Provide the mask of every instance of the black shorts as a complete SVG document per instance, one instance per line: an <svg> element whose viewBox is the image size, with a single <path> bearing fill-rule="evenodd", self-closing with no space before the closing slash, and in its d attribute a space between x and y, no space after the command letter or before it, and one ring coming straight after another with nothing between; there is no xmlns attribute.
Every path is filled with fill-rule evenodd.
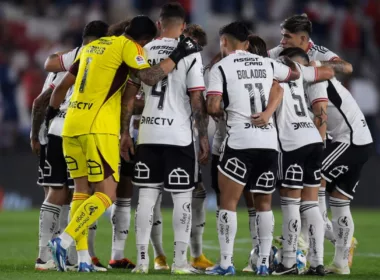
<svg viewBox="0 0 380 280"><path fill-rule="evenodd" d="M68 171L65 159L63 154L62 139L61 137L54 135L48 135L48 142L46 152L46 157L43 172L43 186L48 186L54 188L61 188L65 186L72 188L74 187L74 183Z"/></svg>
<svg viewBox="0 0 380 280"><path fill-rule="evenodd" d="M321 181L321 168L323 152L323 143L314 143L289 152L284 151L284 152L279 154L279 161L278 180L281 181L281 187L297 189L303 189L303 187L320 187Z"/></svg>
<svg viewBox="0 0 380 280"><path fill-rule="evenodd" d="M38 172L38 176L37 183L39 186L43 186L44 179L43 175L44 165L45 165L46 153L47 145L43 145L41 144L39 157Z"/></svg>
<svg viewBox="0 0 380 280"><path fill-rule="evenodd" d="M278 151L267 149L244 149L240 150L232 149L227 144L224 151L221 156L221 160L218 166L218 169L221 173L237 183L245 186L249 182L250 191L254 193L260 193L269 194L274 193L278 162Z"/></svg>
<svg viewBox="0 0 380 280"><path fill-rule="evenodd" d="M133 177L134 167L135 164L134 157L135 156L130 153L129 152L130 161L125 161L121 156L120 161L120 169L119 171L120 175L127 177ZM134 142L134 140L132 137L132 141Z"/></svg>
<svg viewBox="0 0 380 280"><path fill-rule="evenodd" d="M326 190L331 193L334 189L351 199L353 199L360 177L361 171L364 165L368 160L371 154L372 144L361 146L352 145L335 141L326 148L323 155L322 168L322 177L327 181Z"/></svg>
<svg viewBox="0 0 380 280"><path fill-rule="evenodd" d="M177 192L190 191L194 189L194 184L197 170L195 165L197 165L194 145L192 142L189 146L180 146L162 145L144 144L138 145L135 157L135 164L133 178L133 184L139 187L159 188L164 184L164 190L171 192Z"/></svg>
<svg viewBox="0 0 380 280"><path fill-rule="evenodd" d="M220 193L219 187L218 184L218 168L219 160L220 156L218 155L212 154L211 169L211 185L213 190L218 194Z"/></svg>

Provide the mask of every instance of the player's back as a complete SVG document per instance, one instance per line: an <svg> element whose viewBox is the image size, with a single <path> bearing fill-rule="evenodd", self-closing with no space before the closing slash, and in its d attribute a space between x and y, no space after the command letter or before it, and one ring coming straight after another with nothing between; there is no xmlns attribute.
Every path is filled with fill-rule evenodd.
<svg viewBox="0 0 380 280"><path fill-rule="evenodd" d="M291 151L309 144L321 142L322 140L318 131L308 113L308 109L304 89L304 75L303 71L304 67L296 63L297 68L300 73L300 78L296 80L285 83L280 83L284 90L283 99L276 112L275 119L279 135L279 140L280 148L284 151ZM310 70L314 72L314 68Z"/></svg>
<svg viewBox="0 0 380 280"><path fill-rule="evenodd" d="M102 133L119 135L120 129L120 113L121 91L125 84L130 69L124 61L132 60L136 60L137 65L146 63L144 57L143 50L138 44L124 36L113 37L104 37L94 41L84 47L76 60L70 70L77 77L67 113L63 133L64 136L73 136L94 133ZM133 58L134 53L127 54L123 50L128 48L135 49L139 55Z"/></svg>
<svg viewBox="0 0 380 280"><path fill-rule="evenodd" d="M223 95L224 109L227 113L226 124L227 122L228 145L235 149L266 148L277 149L276 131L271 117L268 125L264 127L257 127L251 124L251 115L262 112L266 109L273 80L273 68L270 61L260 56L255 55L248 52L240 50L230 54L218 63L214 65L212 71L219 71L223 84ZM210 79L214 79L214 75L210 72ZM212 94L212 88L208 90L208 94ZM210 80L211 85L213 80Z"/></svg>
<svg viewBox="0 0 380 280"><path fill-rule="evenodd" d="M141 118L139 130L138 144L159 144L181 146L188 146L192 141L192 125L191 116L192 112L190 102L191 91L205 90L202 69L203 65L200 53L196 53L186 57L179 62L174 70L166 77L154 86L143 85L145 97L145 106ZM178 43L177 39L169 38L161 38L151 42L144 47L149 65L154 65L167 58L176 47Z"/></svg>

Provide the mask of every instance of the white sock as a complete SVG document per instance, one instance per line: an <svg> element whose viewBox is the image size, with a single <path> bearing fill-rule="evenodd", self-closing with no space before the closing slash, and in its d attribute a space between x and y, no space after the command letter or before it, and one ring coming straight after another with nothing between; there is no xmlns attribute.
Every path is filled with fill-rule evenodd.
<svg viewBox="0 0 380 280"><path fill-rule="evenodd" d="M51 259L52 257L47 245L48 243L53 237L59 225L59 219L61 208L61 206L50 203L45 201L42 205L40 210L39 229L39 251L38 258L45 262Z"/></svg>
<svg viewBox="0 0 380 280"><path fill-rule="evenodd" d="M112 247L111 260L121 260L125 257L124 252L126 240L128 236L130 224L131 216L131 198L117 198L112 208L111 212L112 226L113 230L112 237Z"/></svg>
<svg viewBox="0 0 380 280"><path fill-rule="evenodd" d="M307 257L310 263L311 267L315 268L319 265L323 265L324 243L324 224L322 216L319 209L317 201L302 201L300 209L301 213L305 216L306 220L307 230L308 228L309 245L309 249Z"/></svg>
<svg viewBox="0 0 380 280"><path fill-rule="evenodd" d="M139 193L139 199L138 204L135 215L135 229L137 252L138 252L137 259L137 265L149 265L148 247L153 221L153 209L156 203L160 190L156 189L148 189L140 188Z"/></svg>
<svg viewBox="0 0 380 280"><path fill-rule="evenodd" d="M83 262L89 264L93 263L92 262L91 257L88 250L81 250L79 251L78 252L78 264Z"/></svg>
<svg viewBox="0 0 380 280"><path fill-rule="evenodd" d="M60 220L59 224L60 228L60 232L63 232L66 228L68 224L69 217L70 205L63 205L61 211L60 216Z"/></svg>
<svg viewBox="0 0 380 280"><path fill-rule="evenodd" d="M340 268L344 268L348 266L349 251L354 232L354 224L350 209L350 201L336 198L330 197L330 206L332 213L332 223L336 241L335 246L335 253L333 262L336 266Z"/></svg>
<svg viewBox="0 0 380 280"><path fill-rule="evenodd" d="M257 263L257 267L260 267L261 265L265 265L269 268L269 258L273 239L274 221L274 216L272 211L267 211L263 212L257 211L256 222L257 235L259 244L259 257Z"/></svg>
<svg viewBox="0 0 380 280"><path fill-rule="evenodd" d="M154 256L155 258L159 256L165 256L165 253L163 247L162 235L163 233L163 222L161 209L162 193L161 191L157 199L156 204L154 207L153 214L153 224L151 232L150 239L152 246L154 250Z"/></svg>
<svg viewBox="0 0 380 280"><path fill-rule="evenodd" d="M301 218L301 229L300 236L298 237L302 237L304 241L307 246L306 250L307 249L308 251L309 241L309 237L307 221L305 213L301 212L300 214ZM300 248L303 249L305 248Z"/></svg>
<svg viewBox="0 0 380 280"><path fill-rule="evenodd" d="M206 196L206 191L203 189L198 190L200 191L193 192L192 205L192 223L190 243L191 257L195 258L202 255L202 246L203 236L205 225L205 220L206 216L205 209L204 205Z"/></svg>
<svg viewBox="0 0 380 280"><path fill-rule="evenodd" d="M300 233L301 227L300 204L300 198L297 199L285 197L281 197L281 208L283 217L282 226L282 234L283 238L282 245L283 243L282 264L287 268L291 268L296 262L296 255L298 243L298 238Z"/></svg>
<svg viewBox="0 0 380 280"><path fill-rule="evenodd" d="M333 243L335 243L335 239L333 231L331 222L328 217L327 213L327 209L325 192L325 188L320 188L318 194L318 199L319 209L323 218L324 222L325 238L332 242Z"/></svg>
<svg viewBox="0 0 380 280"><path fill-rule="evenodd" d="M188 243L190 238L192 217L192 208L191 204L192 198L192 191L187 192L179 193L172 193L172 197L174 206L173 213L173 217L174 243L174 265L181 266L187 263L187 251Z"/></svg>
<svg viewBox="0 0 380 280"><path fill-rule="evenodd" d="M89 226L88 239L88 251L90 256L92 257L96 257L95 250L95 243L96 233L97 229L98 221L95 221L94 223Z"/></svg>
<svg viewBox="0 0 380 280"><path fill-rule="evenodd" d="M249 222L249 227L251 239L252 245L252 249L255 248L258 243L257 237L256 226L256 212L255 208L248 208Z"/></svg>
<svg viewBox="0 0 380 280"><path fill-rule="evenodd" d="M235 237L237 232L237 213L235 212L221 209L219 210L218 229L218 235L220 247L220 265L223 269L227 269L228 267L233 265L233 254Z"/></svg>

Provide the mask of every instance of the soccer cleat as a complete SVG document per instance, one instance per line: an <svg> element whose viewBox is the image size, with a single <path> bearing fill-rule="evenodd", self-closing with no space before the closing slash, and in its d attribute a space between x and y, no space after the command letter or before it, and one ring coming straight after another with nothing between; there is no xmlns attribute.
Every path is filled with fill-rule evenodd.
<svg viewBox="0 0 380 280"><path fill-rule="evenodd" d="M325 269L323 265L318 265L318 266L314 268L315 267L310 267L306 273L304 274L308 275L325 276L326 274Z"/></svg>
<svg viewBox="0 0 380 280"><path fill-rule="evenodd" d="M136 266L133 262L126 258L119 260L110 260L108 266L109 269L134 269Z"/></svg>
<svg viewBox="0 0 380 280"><path fill-rule="evenodd" d="M358 242L356 238L354 236L351 241L351 246L349 250L348 263L349 268L351 268L352 267L353 259L354 252L358 244Z"/></svg>
<svg viewBox="0 0 380 280"><path fill-rule="evenodd" d="M191 265L195 268L199 270L205 270L209 267L211 267L215 265L209 260L208 260L204 254L199 255L201 256L195 258L191 258Z"/></svg>
<svg viewBox="0 0 380 280"><path fill-rule="evenodd" d="M296 275L300 274L298 272L297 264L295 264L290 268L286 268L281 262L277 267L275 271L271 274L276 276L283 275Z"/></svg>
<svg viewBox="0 0 380 280"><path fill-rule="evenodd" d="M95 271L100 272L106 272L107 270L107 268L103 265L102 265L97 257L92 257L91 260L92 258L92 263L95 270Z"/></svg>
<svg viewBox="0 0 380 280"><path fill-rule="evenodd" d="M93 265L91 264L89 264L85 262L80 262L78 268L78 272L96 272L96 271Z"/></svg>
<svg viewBox="0 0 380 280"><path fill-rule="evenodd" d="M220 265L220 257L219 257L215 264L213 266L206 268L206 271L210 271L214 269L218 266Z"/></svg>
<svg viewBox="0 0 380 280"><path fill-rule="evenodd" d="M149 266L148 265L140 264L142 265L137 265L132 271L132 273L141 274L148 274L149 270Z"/></svg>
<svg viewBox="0 0 380 280"><path fill-rule="evenodd" d="M48 260L47 262L43 262L39 257L36 261L35 266L35 270L43 271L52 270L57 270L54 260Z"/></svg>
<svg viewBox="0 0 380 280"><path fill-rule="evenodd" d="M248 264L245 268L243 268L242 272L254 272L254 271L249 263Z"/></svg>
<svg viewBox="0 0 380 280"><path fill-rule="evenodd" d="M169 265L168 265L166 260L166 256L162 255L161 256L157 256L154 261L154 269L157 270L168 270L170 269Z"/></svg>
<svg viewBox="0 0 380 280"><path fill-rule="evenodd" d="M205 274L206 273L208 275L221 275L223 276L234 275L236 274L234 266L230 266L226 269L223 269L220 265L216 265L212 270L206 270Z"/></svg>
<svg viewBox="0 0 380 280"><path fill-rule="evenodd" d="M71 264L67 259L66 261L66 265L67 271L73 272L77 272L78 270L78 264Z"/></svg>
<svg viewBox="0 0 380 280"><path fill-rule="evenodd" d="M266 265L262 265L258 268L257 275L262 276L268 276L269 274L269 270L267 266Z"/></svg>
<svg viewBox="0 0 380 280"><path fill-rule="evenodd" d="M66 267L67 250L62 247L61 246L61 238L57 237L59 238L55 238L48 242L48 246L50 249L56 266L58 271L63 271L63 272L67 270Z"/></svg>
<svg viewBox="0 0 380 280"><path fill-rule="evenodd" d="M181 266L177 266L177 265L173 263L171 269L171 274L183 275L192 274L200 274L201 272L201 271L195 268L187 263Z"/></svg>
<svg viewBox="0 0 380 280"><path fill-rule="evenodd" d="M348 275L350 274L350 270L349 266L343 267L345 268L340 268L335 265L336 264L332 264L328 266L327 266L325 270L326 274L335 274L344 275Z"/></svg>

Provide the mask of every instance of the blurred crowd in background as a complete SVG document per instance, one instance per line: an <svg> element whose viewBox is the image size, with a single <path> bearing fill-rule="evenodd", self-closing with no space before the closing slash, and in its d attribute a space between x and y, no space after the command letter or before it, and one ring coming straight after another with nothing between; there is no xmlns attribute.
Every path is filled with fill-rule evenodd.
<svg viewBox="0 0 380 280"><path fill-rule="evenodd" d="M169 1L161 0L3 0L0 4L0 151L15 151L22 145L27 147L30 127L30 113L34 99L41 91L46 74L42 68L48 55L58 51L67 50L81 44L82 29L87 22L98 19L104 20L110 24L141 14L151 15L156 20L160 6ZM204 60L206 64L219 48L218 31L222 25L236 19L245 20L251 29L266 40L269 48L278 45L281 39L280 24L285 18L294 14L306 12L313 23L313 33L312 38L316 44L326 46L354 65L354 72L352 76L340 79L351 91L366 116L368 124L376 141L376 150L380 154L380 119L379 111L380 79L380 41L380 0L359 0L355 1L339 0L179 0L188 12L188 21L200 24L204 27L209 37L209 44L203 53Z"/></svg>

